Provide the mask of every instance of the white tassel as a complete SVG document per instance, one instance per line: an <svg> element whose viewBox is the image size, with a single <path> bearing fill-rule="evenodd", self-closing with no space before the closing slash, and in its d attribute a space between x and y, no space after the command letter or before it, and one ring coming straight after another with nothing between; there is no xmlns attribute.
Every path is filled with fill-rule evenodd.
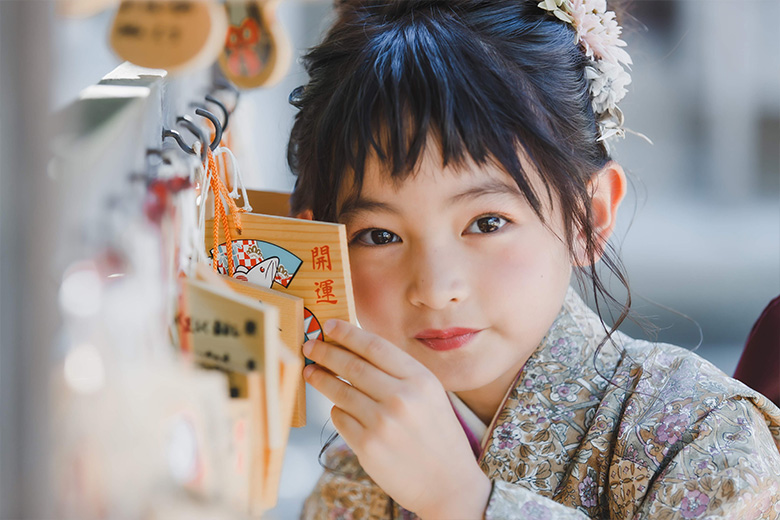
<svg viewBox="0 0 780 520"><path fill-rule="evenodd" d="M239 197L238 188L238 174L237 176L238 168L235 157L230 149L226 147L218 147L214 152L215 157L229 155L230 157L230 167L227 167L227 158L223 157L223 163L226 167L225 177L228 183L232 185L232 189L229 195L231 198L236 199Z"/></svg>
<svg viewBox="0 0 780 520"><path fill-rule="evenodd" d="M229 155L230 159L230 170L232 171L235 181L233 184L233 188L230 194L231 198L238 199L239 195L238 190L240 186L244 204L242 207L246 212L251 212L252 208L249 202L246 190L236 158L232 151L226 147L220 147L215 150L215 154L222 154Z"/></svg>

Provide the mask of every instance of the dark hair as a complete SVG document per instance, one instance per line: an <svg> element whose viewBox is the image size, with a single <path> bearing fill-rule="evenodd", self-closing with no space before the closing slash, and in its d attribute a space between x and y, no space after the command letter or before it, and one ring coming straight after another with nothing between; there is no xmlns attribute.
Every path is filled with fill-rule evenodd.
<svg viewBox="0 0 780 520"><path fill-rule="evenodd" d="M611 158L598 137L598 128L591 104L584 67L590 62L576 42L573 28L537 6L537 0L342 0L336 7L336 19L323 41L302 58L311 80L295 98L298 108L288 147L288 161L298 180L290 202L293 214L310 208L317 220L337 221L339 214L339 195L359 195L367 159L373 155L385 165L391 178L401 179L413 172L430 137L439 140L444 164L461 164L469 157L478 165L491 161L510 174L533 209L544 223L540 195L562 206L566 242L572 251L574 234L581 231L591 265L601 252L592 222L588 182ZM517 151L522 150L544 181L546 194L534 193ZM628 288L620 262L608 246L601 257L606 267ZM586 268L594 294L604 296L615 304L592 265ZM630 293L626 304L618 304L624 310L608 335L624 320L630 306Z"/></svg>

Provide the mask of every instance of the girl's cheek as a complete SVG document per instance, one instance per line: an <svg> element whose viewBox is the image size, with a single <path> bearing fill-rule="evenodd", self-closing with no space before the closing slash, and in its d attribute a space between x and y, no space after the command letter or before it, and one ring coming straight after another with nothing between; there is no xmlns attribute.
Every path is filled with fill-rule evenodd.
<svg viewBox="0 0 780 520"><path fill-rule="evenodd" d="M395 279L392 270L382 269L377 262L371 262L358 257L351 266L353 287L358 318L362 326L370 330L379 317L387 314L389 308L399 305L392 297L392 291L399 286L399 281Z"/></svg>
<svg viewBox="0 0 780 520"><path fill-rule="evenodd" d="M481 273L490 273L492 278L500 280L510 280L524 277L534 266L534 256L539 253L535 250L536 244L519 241L508 241L500 247L492 250L481 255L482 259Z"/></svg>
<svg viewBox="0 0 780 520"><path fill-rule="evenodd" d="M563 283L568 284L570 272L567 249L555 237L549 236L540 229L532 232L519 234L511 241L483 256L485 260L481 272L488 274L492 285L498 289L500 294L504 294L502 290L512 288L515 292L518 288L535 289L543 289L545 285L552 289Z"/></svg>

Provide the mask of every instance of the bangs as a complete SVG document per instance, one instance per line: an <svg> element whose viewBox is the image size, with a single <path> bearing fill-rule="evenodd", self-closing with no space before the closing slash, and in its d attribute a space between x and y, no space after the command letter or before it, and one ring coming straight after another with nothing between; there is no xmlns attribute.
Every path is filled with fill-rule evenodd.
<svg viewBox="0 0 780 520"><path fill-rule="evenodd" d="M353 7L349 2L323 43L303 57L311 80L304 90L288 148L288 162L298 178L291 204L312 209L315 219L337 221L339 209L337 201L360 194L368 160L374 160L391 179L399 181L414 173L431 139L440 146L442 165L460 167L470 160L478 167L489 162L509 174L538 216L544 221L538 194L534 193L520 159L521 153L540 176L548 199L570 205L585 194L583 181L607 159L594 145L583 146L582 142L595 143L596 123L584 107L589 106L582 54L574 44L574 34L562 24L550 20L533 2L475 2L467 4L476 11L469 17L452 2L429 1L360 2ZM537 51L541 45L547 50L544 57ZM565 90L562 85L578 85Z"/></svg>
<svg viewBox="0 0 780 520"><path fill-rule="evenodd" d="M418 11L413 18L391 21L362 47L362 54L352 57L350 70L344 75L348 79L333 93L324 115L324 120L338 122L330 131L319 134L328 141L321 146L340 147L343 151L343 164L331 164L335 170L349 170L354 184L350 191L357 195L361 188L367 160L374 156L392 179L401 180L414 172L430 139L435 139L440 144L443 165L462 166L469 157L479 166L491 161L512 176L535 211L541 213L538 198L531 188L517 153L522 150L536 168L542 171L533 150L552 147L549 120L538 108L539 101L521 71L502 60L499 54L475 37L470 29L462 25L453 12L449 17L438 11L435 18Z"/></svg>

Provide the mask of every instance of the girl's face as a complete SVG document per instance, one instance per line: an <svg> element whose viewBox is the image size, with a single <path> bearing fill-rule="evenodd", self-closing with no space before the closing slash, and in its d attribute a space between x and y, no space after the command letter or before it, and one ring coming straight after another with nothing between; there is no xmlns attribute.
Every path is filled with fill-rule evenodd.
<svg viewBox="0 0 780 520"><path fill-rule="evenodd" d="M360 326L383 337L416 358L437 376L446 390L458 392L465 401L470 392L476 397L483 393L503 393L544 336L560 310L570 281L571 263L563 232L561 215L547 204L545 210L548 227L540 221L510 176L498 168L473 164L457 171L442 168L439 149L429 145L417 173L396 184L369 162L360 198L343 209L339 221L346 224L353 284ZM546 194L539 178L531 180L537 194ZM525 162L526 171L534 171Z"/></svg>

